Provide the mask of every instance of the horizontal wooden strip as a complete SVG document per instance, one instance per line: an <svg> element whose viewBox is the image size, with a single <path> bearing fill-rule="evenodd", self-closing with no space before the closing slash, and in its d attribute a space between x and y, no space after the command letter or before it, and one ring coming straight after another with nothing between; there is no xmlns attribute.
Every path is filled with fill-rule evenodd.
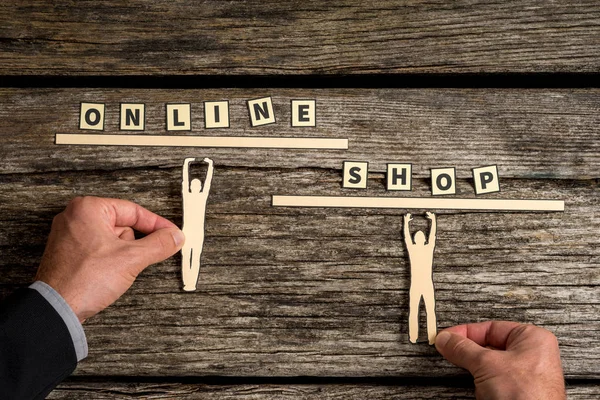
<svg viewBox="0 0 600 400"><path fill-rule="evenodd" d="M367 208L433 209L460 210L510 211L564 211L564 201L558 200L517 200L477 198L473 199L447 198L440 198L392 197L336 196L316 196L272 195L272 206L294 207Z"/></svg>
<svg viewBox="0 0 600 400"><path fill-rule="evenodd" d="M0 75L216 75L239 74L275 75L360 73L375 74L407 73L554 72L597 72L600 68L600 5L594 0L547 2L532 0L517 2L503 2L459 0L447 3L387 0L358 3L352 0L319 1L315 0L298 1L254 0L230 3L212 0L196 4L161 0L114 0L98 2L91 7L84 3L72 2L62 7L34 0L6 0L0 8L0 24L3 28L0 49Z"/></svg>
<svg viewBox="0 0 600 400"><path fill-rule="evenodd" d="M428 178L432 167L455 166L458 179L472 179L472 167L498 164L500 184L504 178L593 179L600 177L600 90L495 89L273 89L150 90L122 89L1 89L0 94L0 174L29 172L181 166L182 160L200 151L222 165L243 167L280 168L319 168L341 170L343 160L368 161L370 174L383 173L390 162L412 163L414 178ZM119 129L119 102L146 103L146 135L165 135L165 104L171 102L190 103L223 99L230 100L231 129L219 130L218 134L228 136L293 137L349 139L349 149L340 151L257 149L207 149L138 147L60 146L54 144L54 135L77 132L81 102L101 102L106 104L105 134L124 134ZM271 95L278 123L254 128L250 126L246 100ZM317 127L291 128L290 99L316 99ZM203 112L192 114L192 127L203 127ZM194 128L192 135L202 136L216 133L202 128ZM342 183L340 173L336 185Z"/></svg>
<svg viewBox="0 0 600 400"><path fill-rule="evenodd" d="M147 268L123 298L84 324L91 355L77 367L78 376L130 375L135 376L421 376L428 377L461 375L465 372L446 362L426 343L411 345L407 335L408 292L411 280L407 257L402 241L402 209L335 209L271 207L271 193L346 196L349 191L340 187L341 171L323 168L266 168L232 167L216 162L207 209L205 243L198 291L192 294L181 291L181 255ZM599 378L600 364L599 276L600 240L597 212L600 202L597 180L535 179L503 179L502 193L490 194L490 198L526 199L534 197L567 200L565 213L515 214L456 211L439 211L434 273L439 327L491 319L507 319L538 324L554 332L559 339L565 372L569 378ZM175 167L0 174L0 272L0 296L33 280L53 217L76 195L95 195L129 199L181 225L182 219L180 159ZM397 196L386 191L383 174L370 174L366 196ZM430 196L427 178L413 180L413 194L418 197ZM475 197L470 181L458 179L457 190ZM414 230L428 228L424 215L414 215ZM49 166L48 161L31 158L28 162ZM212 154L204 151L190 155L200 157ZM103 158L88 161L103 166Z"/></svg>
<svg viewBox="0 0 600 400"><path fill-rule="evenodd" d="M361 385L355 384L307 384L303 385L295 384L284 385L280 384L260 384L216 385L158 382L154 383L82 382L67 382L62 384L49 395L48 399L56 400L78 398L94 399L121 398L143 398L198 399L210 400L215 399L267 400L284 399L319 400L325 398L331 400L361 400L365 399L380 400L393 398L421 400L430 399L475 399L474 389L470 388L440 386L433 377L429 386L391 386L368 384ZM567 397L571 400L587 400L600 396L600 387L597 383L566 385Z"/></svg>
<svg viewBox="0 0 600 400"><path fill-rule="evenodd" d="M348 149L348 139L307 138L265 137L219 137L213 136L137 135L81 134L56 134L56 144L65 145L96 145L174 147L251 148L303 149Z"/></svg>

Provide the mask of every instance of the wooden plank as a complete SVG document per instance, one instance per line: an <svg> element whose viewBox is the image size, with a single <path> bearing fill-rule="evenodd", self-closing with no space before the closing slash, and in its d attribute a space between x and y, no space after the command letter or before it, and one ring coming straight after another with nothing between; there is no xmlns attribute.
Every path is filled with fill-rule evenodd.
<svg viewBox="0 0 600 400"><path fill-rule="evenodd" d="M286 385L278 384L209 385L199 384L165 383L116 383L112 382L100 383L81 383L63 383L49 395L48 399L56 400L78 398L94 399L137 398L141 396L150 399L157 398L184 399L250 399L254 400L285 399L315 400L324 398L332 400L362 400L366 398L375 400L388 399L475 399L473 388L437 386L434 381L431 386L391 386L367 384L363 385L351 384L324 384L320 385L312 384L303 385L295 384ZM567 398L572 400L597 398L600 394L600 384L578 384L567 386Z"/></svg>
<svg viewBox="0 0 600 400"><path fill-rule="evenodd" d="M83 2L73 2L61 7L39 0L6 0L0 7L0 75L119 75L340 74L364 73L369 74L414 73L597 72L600 67L600 6L596 0L541 2L536 0L500 2L460 0L448 3L386 0L362 3L350 0L320 1L315 0L295 1L252 0L232 3L211 0L196 4L161 0L110 0L94 2L93 6Z"/></svg>
<svg viewBox="0 0 600 400"><path fill-rule="evenodd" d="M254 168L225 166L217 161L207 211L206 239L198 293L181 292L179 255L146 270L127 294L107 310L85 323L91 356L80 364L76 373L82 376L117 375L144 376L456 376L464 373L446 362L428 344L411 345L407 337L409 270L401 234L401 210L271 208L270 193L343 194L339 171L320 168ZM502 196L515 199L535 197L567 199L566 213L511 214L439 212L434 277L439 328L469 321L508 319L539 324L555 332L561 344L565 373L570 378L599 378L600 342L599 298L600 223L595 212L600 204L598 180L504 179ZM181 224L180 165L172 168L131 168L120 170L63 171L28 174L0 174L0 268L3 277L0 292L4 294L32 279L53 216L76 194L92 194L130 199ZM371 174L366 196L394 196L384 190L383 174ZM414 196L428 196L426 178L413 181ZM457 190L464 193L472 190L468 179L458 179ZM414 230L426 226L427 220L416 217Z"/></svg>
<svg viewBox="0 0 600 400"><path fill-rule="evenodd" d="M348 139L302 138L270 137L231 137L201 136L147 135L114 135L92 134L56 134L55 141L56 145L97 145L120 146L184 147L233 148L302 149L348 149Z"/></svg>
<svg viewBox="0 0 600 400"><path fill-rule="evenodd" d="M315 207L338 208L384 208L417 209L470 210L497 211L564 211L564 200L534 200L530 199L524 200L493 199L477 198L472 199L417 197L376 197L354 196L316 196L272 195L272 205L282 207Z"/></svg>
<svg viewBox="0 0 600 400"><path fill-rule="evenodd" d="M119 131L119 102L146 103L146 135L165 134L165 102L196 103L207 100L230 99L231 128L222 130L223 135L237 136L349 138L350 150L306 150L294 152L272 149L213 149L200 151L222 165L242 167L283 168L320 168L340 170L344 160L368 160L370 172L384 172L388 162L412 163L414 178L430 177L430 168L455 165L458 178L471 178L471 167L498 164L500 181L506 178L596 179L600 174L600 112L600 89L569 90L463 89L348 89L308 90L294 89L253 90L233 89L195 90L1 89L0 94L0 159L0 174L29 172L132 168L177 167L185 157L196 155L196 150L181 148L164 149L79 146L56 146L53 134L77 132L80 101L106 103L105 134L129 134ZM251 129L245 100L273 95L274 108L278 123ZM291 128L290 100L296 98L317 98L317 127ZM203 126L201 107L192 107L192 127ZM215 131L194 127L191 135L204 136ZM474 193L470 187L465 193Z"/></svg>

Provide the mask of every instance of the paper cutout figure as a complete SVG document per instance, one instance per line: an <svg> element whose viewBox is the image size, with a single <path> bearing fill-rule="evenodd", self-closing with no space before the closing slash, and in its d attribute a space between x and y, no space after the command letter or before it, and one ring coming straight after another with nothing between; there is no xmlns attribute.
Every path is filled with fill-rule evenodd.
<svg viewBox="0 0 600 400"><path fill-rule="evenodd" d="M414 236L414 242L410 235L409 224L412 219L411 213L407 213L404 218L404 236L407 249L409 254L411 273L411 282L409 294L410 301L409 310L409 339L412 343L416 343L418 336L419 308L421 296L424 300L427 317L427 332L430 345L434 344L437 333L437 326L435 310L435 299L432 270L433 268L433 256L436 240L436 231L437 227L435 214L431 212L426 212L427 218L431 220L431 226L428 241L425 240L425 234L421 231L417 231Z"/></svg>
<svg viewBox="0 0 600 400"><path fill-rule="evenodd" d="M182 248L182 267L183 291L195 291L198 279L205 234L205 221L207 200L211 186L214 168L213 161L208 158L204 158L204 162L209 164L203 188L200 179L193 179L190 185L189 178L189 166L193 162L198 160L194 158L185 158L183 168L182 194L183 200L183 225L182 230L185 236L185 242Z"/></svg>

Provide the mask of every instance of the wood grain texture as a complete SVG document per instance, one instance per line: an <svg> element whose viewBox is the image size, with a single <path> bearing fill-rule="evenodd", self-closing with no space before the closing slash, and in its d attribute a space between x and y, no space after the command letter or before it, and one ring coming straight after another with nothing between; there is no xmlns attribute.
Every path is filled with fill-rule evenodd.
<svg viewBox="0 0 600 400"><path fill-rule="evenodd" d="M406 327L408 303L409 271L401 234L401 210L333 210L271 208L269 194L274 191L345 194L339 187L340 171L313 169L254 169L223 167L217 161L207 212L207 232L198 293L181 292L179 255L146 270L129 292L111 307L85 324L91 356L78 366L78 375L119 375L340 376L452 376L464 373L441 359L432 346L408 344ZM438 237L434 272L439 327L487 319L509 319L540 324L559 336L567 377L598 378L600 342L599 302L599 271L600 239L594 234L600 223L594 211L598 206L598 183L591 181L504 179L504 196L517 198L527 196L568 199L566 213L503 214L438 212ZM1 226L3 293L32 278L52 217L76 194L92 194L130 199L180 224L181 220L180 168L131 169L125 170L2 175ZM382 176L373 176L368 194L386 195ZM426 182L416 181L414 195L426 195ZM459 190L468 191L468 181L459 181ZM426 225L424 219L417 220L415 229Z"/></svg>
<svg viewBox="0 0 600 400"><path fill-rule="evenodd" d="M598 72L600 68L600 6L596 0L549 2L537 0L499 2L464 0L449 2L437 2L420 0L363 2L349 0L321 1L291 1L253 0L241 2L225 2L214 0L195 2L160 0L145 1L135 0L78 1L59 5L40 0L6 0L0 6L0 75L124 75L331 74L429 73L530 72Z"/></svg>
<svg viewBox="0 0 600 400"><path fill-rule="evenodd" d="M355 159L371 161L369 189L358 193L370 196L396 196L384 188L385 161L413 162L415 178L410 196L429 196L428 169L435 166L457 166L459 195L474 198L469 168L489 163L499 164L502 192L485 198L541 198L566 200L565 213L439 213L434 279L437 291L439 327L488 319L508 319L539 324L555 332L560 341L566 377L596 379L600 370L600 291L599 182L599 90L271 90L279 124L251 130L244 101L266 91L248 90L0 90L0 134L2 139L0 173L0 296L32 279L53 217L77 194L127 198L181 224L181 165L185 157L212 157L216 168L207 210L207 232L198 293L181 292L179 255L147 269L124 297L85 325L91 353L75 372L82 376L401 376L449 377L465 374L445 361L427 344L410 345L407 336L409 271L401 234L401 210L340 210L272 208L271 194L328 195L356 195L357 191L341 189L341 160ZM231 100L232 128L223 134L278 135L296 133L289 126L290 98L317 98L317 127L301 129L303 136L350 137L352 146L348 152L208 149L150 149L53 145L54 132L76 132L79 101L92 100L107 102L107 132L117 133L118 102L135 100L147 103L148 132L164 132L164 102L198 101L223 98ZM207 134L201 127L201 109L193 105L193 134ZM425 218L416 218L415 229L426 226Z"/></svg>
<svg viewBox="0 0 600 400"><path fill-rule="evenodd" d="M129 384L106 382L108 383L69 383L63 384L49 395L48 399L57 400L80 399L112 399L116 398L129 399L141 398L148 399L159 399L163 398L176 399L243 399L261 400L284 399L314 400L318 399L343 400L362 400L367 398L375 400L388 399L412 399L416 400L433 399L474 399L473 389L457 387L427 386L386 386L364 385L244 385L235 386L165 383L135 383ZM567 386L567 395L569 400L579 400L596 399L600 394L600 386L594 385Z"/></svg>
<svg viewBox="0 0 600 400"><path fill-rule="evenodd" d="M2 140L0 174L28 172L161 167L176 167L193 150L181 148L138 148L54 146L54 133L90 132L78 130L79 102L106 102L105 133L119 134L119 116L119 102L146 102L146 134L165 134L165 102L192 102L192 135L263 136L346 138L350 139L349 150L315 151L210 149L210 154L222 164L235 167L340 169L344 160L368 160L371 171L385 172L387 162L412 162L414 177L430 177L429 168L455 166L458 178L471 178L471 168L493 164L498 164L501 183L503 178L595 179L600 176L599 106L600 89L565 90L499 89L340 89L316 90L265 89L171 90L1 89L0 140ZM204 129L202 100L230 99L231 129ZM272 94L277 124L254 128L250 127L246 100ZM290 122L290 101L295 98L317 98L317 127L292 128Z"/></svg>

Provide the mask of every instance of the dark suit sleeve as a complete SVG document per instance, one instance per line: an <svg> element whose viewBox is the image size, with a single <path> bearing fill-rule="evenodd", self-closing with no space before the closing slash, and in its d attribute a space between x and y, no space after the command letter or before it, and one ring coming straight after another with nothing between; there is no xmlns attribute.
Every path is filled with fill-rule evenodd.
<svg viewBox="0 0 600 400"><path fill-rule="evenodd" d="M39 292L33 289L21 289L5 299L0 305L0 397L8 399L42 399L59 383L73 372L77 364L76 354L72 339L65 323L61 317Z"/></svg>

